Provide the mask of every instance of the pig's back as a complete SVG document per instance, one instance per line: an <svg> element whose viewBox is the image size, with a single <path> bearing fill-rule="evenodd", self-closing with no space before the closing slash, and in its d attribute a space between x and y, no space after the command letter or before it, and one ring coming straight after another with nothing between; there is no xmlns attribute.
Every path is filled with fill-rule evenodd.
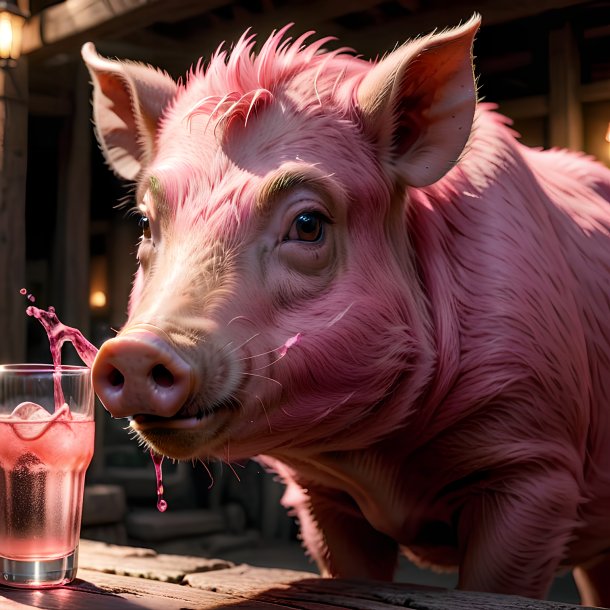
<svg viewBox="0 0 610 610"><path fill-rule="evenodd" d="M575 555L591 556L586 544L602 544L600 533L604 531L610 535L608 516L610 512L610 205L610 170L581 155L571 154L564 151L528 152L524 156L529 159L551 201L555 202L559 210L554 216L558 234L564 236L561 242L566 260L578 282L577 300L586 343L591 385L591 408L585 467L585 498L593 500L584 502L581 509L583 520L587 525L582 541L576 544Z"/></svg>
<svg viewBox="0 0 610 610"><path fill-rule="evenodd" d="M457 167L435 186L411 193L412 208L409 220L416 238L414 242L435 324L439 366L430 408L436 415L428 420L428 439L441 434L469 416L479 417L486 406L501 401L501 394L524 397L523 403L515 402L524 434L520 450L535 452L537 443L546 437L556 448L553 458L582 479L582 514L584 527L609 544L610 536L607 514L610 509L610 202L610 170L582 156L558 151L542 152L520 146L501 118L483 107L478 113L471 143ZM494 431L489 428L489 463L502 461L503 455L494 454Z"/></svg>

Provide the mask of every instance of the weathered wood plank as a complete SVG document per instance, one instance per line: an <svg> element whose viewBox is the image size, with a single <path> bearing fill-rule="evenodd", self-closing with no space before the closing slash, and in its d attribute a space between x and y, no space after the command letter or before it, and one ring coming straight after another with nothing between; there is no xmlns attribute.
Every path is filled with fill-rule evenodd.
<svg viewBox="0 0 610 610"><path fill-rule="evenodd" d="M247 570L242 574L242 587L235 587L235 592L230 591L231 587L225 588L220 580L218 590L208 590L191 587L180 587L176 590L173 585L143 581L143 586L138 586L137 580L112 575L108 584L95 575L95 585L103 584L105 592L111 584L114 593L119 595L124 599L136 595L145 597L140 601L147 608L159 608L165 610L173 610L177 594L183 606L180 608L190 609L192 603L200 604L197 608L221 608L261 610L278 610L290 608L292 610L336 610L340 608L344 610L392 610L400 606L390 605L366 598L360 600L330 593L328 595L309 592L301 588L279 585L273 581L273 577L283 573L285 578L289 571L279 570L269 570L270 576L263 589L258 589L256 580L251 580ZM166 605L150 606L148 599L162 597ZM90 590L86 582L80 582L70 586L83 591ZM296 573L311 579L311 573ZM220 577L226 571L222 570L215 574ZM266 580L263 575L259 574L255 578ZM88 574L83 571L83 577L88 579ZM114 609L114 605L108 604L108 609ZM253 568L255 574L259 569ZM219 604L213 607L212 603Z"/></svg>
<svg viewBox="0 0 610 610"><path fill-rule="evenodd" d="M265 591L272 587L287 587L292 583L306 579L315 579L319 577L313 573L293 570L266 568L259 568L243 564L224 569L217 573L197 573L187 574L183 582L195 588L235 595L245 596Z"/></svg>
<svg viewBox="0 0 610 610"><path fill-rule="evenodd" d="M400 608L424 610L575 610L582 607L557 602L541 601L521 597L468 592L392 583L323 579L307 573L286 570L255 568L248 566L237 566L209 574L188 576L187 580L192 586L183 586L159 581L107 573L80 568L78 579L67 587L44 591L26 591L0 587L0 607L12 610L24 610L43 607L49 610L134 610L138 609L159 610L231 609L236 610L338 610L390 610ZM86 543L85 547L92 553L98 548L100 553L111 555L115 562L123 562L132 555L144 561L155 564L161 556L149 550L124 547L111 547Z"/></svg>
<svg viewBox="0 0 610 610"><path fill-rule="evenodd" d="M584 607L560 602L539 600L517 596L444 589L396 583L368 582L325 579L310 579L293 583L293 587L299 591L288 591L291 597L307 599L328 599L332 596L339 596L344 600L345 608L360 608L361 600L384 603L392 607L413 608L420 610L575 610ZM260 599L267 599L270 595L281 600L287 591L280 589L267 591ZM357 605L353 605L350 599L355 599Z"/></svg>
<svg viewBox="0 0 610 610"><path fill-rule="evenodd" d="M93 593L102 595L107 606L99 606L107 610L132 608L136 606L122 606L116 605L116 596L123 600L137 602L137 608L167 610L182 609L186 610L205 609L238 608L242 607L254 610L279 610L288 606L272 604L263 600L248 600L247 605L241 606L242 598L215 592L202 590L191 587L157 581L79 569L78 579L65 588L81 593ZM74 608L89 610L90 606L82 605ZM61 606L62 610L69 607Z"/></svg>
<svg viewBox="0 0 610 610"><path fill-rule="evenodd" d="M43 608L50 610L197 610L231 608L237 610L241 608L255 610L281 610L289 607L256 600L248 600L245 604L243 599L178 585L83 570L79 570L79 578L71 584L61 588L45 590L20 590L0 586L0 607L12 610L27 610Z"/></svg>
<svg viewBox="0 0 610 610"><path fill-rule="evenodd" d="M192 587L244 598L289 605L296 608L341 608L353 610L388 610L392 608L416 608L420 610L527 610L575 610L576 606L557 602L537 600L521 597L468 592L404 584L323 579L311 573L287 570L258 568L247 565L240 565L214 573L188 574L183 581Z"/></svg>
<svg viewBox="0 0 610 610"><path fill-rule="evenodd" d="M9 599L2 594L6 590L0 586L0 603L2 608L8 610L29 610L32 606L13 599Z"/></svg>
<svg viewBox="0 0 610 610"><path fill-rule="evenodd" d="M157 554L154 550L110 545L100 542L82 540L79 549L79 564L80 568L106 573L172 583L180 583L187 574L220 570L224 570L233 566L231 562L220 559L211 559L179 555Z"/></svg>
<svg viewBox="0 0 610 610"><path fill-rule="evenodd" d="M79 546L79 557L81 558L80 565L83 566L82 559L84 555L92 557L104 555L113 557L119 560L130 557L151 558L159 556L153 549L133 546L116 545L98 541L81 539Z"/></svg>

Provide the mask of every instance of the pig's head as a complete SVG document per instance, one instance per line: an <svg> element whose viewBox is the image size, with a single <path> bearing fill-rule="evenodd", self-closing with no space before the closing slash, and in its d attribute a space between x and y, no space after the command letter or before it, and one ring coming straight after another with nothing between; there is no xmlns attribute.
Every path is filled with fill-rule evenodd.
<svg viewBox="0 0 610 610"><path fill-rule="evenodd" d="M138 251L139 266L131 296L127 323L119 334L101 347L93 369L94 386L113 417L131 417L131 426L156 452L180 459L203 457L241 458L262 453L281 455L291 451L354 448L376 440L408 417L432 373L435 357L426 301L408 234L407 189L434 183L454 165L469 138L476 99L471 50L479 20L477 16L463 26L409 42L374 65L341 52L321 52L323 40L306 45L304 36L290 44L283 31L271 36L255 57L252 37L243 37L229 55L220 50L205 67L196 67L182 85L149 66L101 58L90 43L82 51L93 80L94 122L107 162L120 177L137 182L137 208L144 229Z"/></svg>

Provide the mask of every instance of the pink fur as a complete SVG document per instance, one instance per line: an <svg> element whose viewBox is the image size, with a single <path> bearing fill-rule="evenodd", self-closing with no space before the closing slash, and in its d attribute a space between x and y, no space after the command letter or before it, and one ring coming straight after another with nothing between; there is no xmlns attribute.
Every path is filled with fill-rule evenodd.
<svg viewBox="0 0 610 610"><path fill-rule="evenodd" d="M600 559L610 546L610 272L610 171L581 154L526 149L490 105L475 105L470 49L477 19L461 27L412 41L375 65L342 52L322 53L326 39L305 45L305 36L289 44L285 29L271 36L255 56L252 36L245 34L230 54L222 50L168 95L162 113L146 102L146 80L119 62L109 62L84 49L94 82L99 134L105 150L121 152L112 168L127 179L136 166L143 211L151 220L151 237L143 237L126 330L146 326L158 331L198 376L190 397L167 412L172 432L160 436L151 425L138 431L155 450L177 458L236 459L258 455L287 482L284 502L299 518L305 547L327 576L391 578L399 547L416 562L442 569L460 567L460 587L543 597L557 569ZM143 121L127 147L107 115L107 78L140 92ZM303 213L323 214L324 236L313 244L301 238L296 223ZM105 404L116 415L136 414L145 422L146 401L128 408ZM181 433L177 423L196 414L202 423ZM96 364L101 371L109 359L103 346ZM120 353L121 335L111 345Z"/></svg>

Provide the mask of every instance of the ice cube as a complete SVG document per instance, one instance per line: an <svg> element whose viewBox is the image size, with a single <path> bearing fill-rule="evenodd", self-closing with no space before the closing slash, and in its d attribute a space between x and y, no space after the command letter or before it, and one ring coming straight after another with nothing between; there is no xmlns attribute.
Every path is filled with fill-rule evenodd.
<svg viewBox="0 0 610 610"><path fill-rule="evenodd" d="M31 441L40 438L54 422L70 420L72 415L66 402L52 414L38 404L26 401L19 404L12 412L11 417L25 422L33 422L28 424L22 423L15 423L14 430L17 436L23 440Z"/></svg>
<svg viewBox="0 0 610 610"><path fill-rule="evenodd" d="M45 408L33 402L25 401L16 406L11 415L11 417L23 420L48 420L51 415Z"/></svg>

